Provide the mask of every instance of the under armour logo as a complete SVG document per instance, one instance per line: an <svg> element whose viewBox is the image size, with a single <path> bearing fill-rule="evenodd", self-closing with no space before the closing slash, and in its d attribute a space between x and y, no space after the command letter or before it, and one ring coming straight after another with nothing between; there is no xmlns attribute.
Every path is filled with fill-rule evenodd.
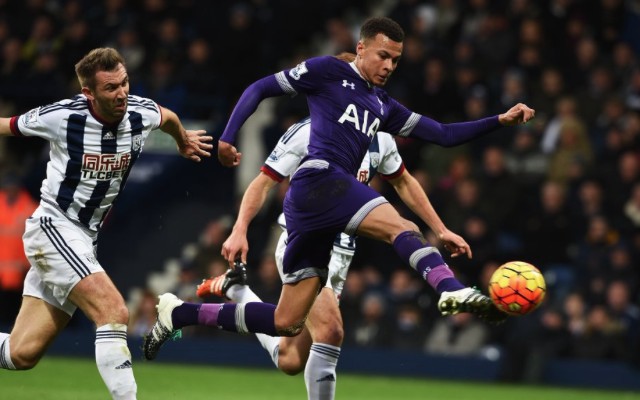
<svg viewBox="0 0 640 400"><path fill-rule="evenodd" d="M123 369L132 368L132 364L131 361L127 360L120 365L116 367L114 368L116 369Z"/></svg>
<svg viewBox="0 0 640 400"><path fill-rule="evenodd" d="M328 381L335 382L335 378L333 374L329 374L324 377L317 380L315 381L317 382L321 382Z"/></svg>
<svg viewBox="0 0 640 400"><path fill-rule="evenodd" d="M349 86L353 90L355 90L355 84L351 82L346 81L348 80L343 80L342 86L345 87Z"/></svg>

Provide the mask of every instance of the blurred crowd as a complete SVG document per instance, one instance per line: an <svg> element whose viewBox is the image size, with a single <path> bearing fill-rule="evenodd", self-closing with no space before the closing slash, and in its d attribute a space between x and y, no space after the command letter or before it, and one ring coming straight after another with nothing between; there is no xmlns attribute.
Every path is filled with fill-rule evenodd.
<svg viewBox="0 0 640 400"><path fill-rule="evenodd" d="M287 1L109 0L94 2L78 0L0 0L0 115L9 116L79 92L72 65L92 47L108 45L118 48L127 59L132 93L152 98L186 118L209 121L221 129L234 102L249 82L313 56L355 50L359 23L374 12L386 15L401 23L406 32L403 57L386 90L409 108L442 122L471 120L502 112L521 101L536 109L536 118L526 125L504 129L457 148L445 149L409 139L396 139L405 164L422 185L448 228L466 238L473 251L473 259L445 258L461 280L484 290L492 272L505 261L520 259L536 265L547 279L547 300L535 313L492 328L466 314L444 319L436 314L435 295L415 272L403 266L390 247L358 238L358 248L341 301L347 345L382 346L450 355L502 355L505 380L538 380L546 361L555 357L616 360L640 365L640 73L640 0L505 0ZM275 223L286 187L284 183L251 227L249 271L252 288L266 301L277 302L280 285L273 258L273 238L280 234ZM174 290L189 299L202 277L223 273L227 265L219 258L220 246L230 229L228 217L212 221L182 261ZM9 187L43 151L38 141L0 141L0 173ZM307 114L305 99L278 99L274 122L263 130L264 145L268 150L289 125ZM145 332L153 315L154 289L144 289L132 319L132 331ZM376 180L373 184L407 217L419 223L386 183ZM0 195L2 218L15 197ZM14 290L1 280L0 291ZM14 212L21 218L27 205ZM436 246L438 239L426 232Z"/></svg>

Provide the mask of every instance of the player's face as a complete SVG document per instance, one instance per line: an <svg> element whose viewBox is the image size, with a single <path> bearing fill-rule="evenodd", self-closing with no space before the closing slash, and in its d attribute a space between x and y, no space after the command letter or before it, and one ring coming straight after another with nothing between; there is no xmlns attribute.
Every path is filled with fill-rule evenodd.
<svg viewBox="0 0 640 400"><path fill-rule="evenodd" d="M124 117L127 109L127 100L129 92L129 78L125 67L121 64L113 71L100 71L96 73L96 82L95 89L83 88L83 92L91 102L94 112L101 118L107 122L113 123L118 122Z"/></svg>
<svg viewBox="0 0 640 400"><path fill-rule="evenodd" d="M359 42L357 46L357 52L356 65L363 77L371 83L377 86L384 86L391 74L396 68L402 52L403 46L402 42L396 42L390 39L386 35L378 33L373 39L369 39Z"/></svg>

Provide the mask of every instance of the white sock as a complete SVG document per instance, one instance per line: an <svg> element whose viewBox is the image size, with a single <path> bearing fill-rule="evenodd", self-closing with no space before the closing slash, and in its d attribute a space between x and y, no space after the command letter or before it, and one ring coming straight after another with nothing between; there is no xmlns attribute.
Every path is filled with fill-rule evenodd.
<svg viewBox="0 0 640 400"><path fill-rule="evenodd" d="M16 368L13 363L11 359L10 352L10 335L6 333L0 333L0 368L3 369L15 370Z"/></svg>
<svg viewBox="0 0 640 400"><path fill-rule="evenodd" d="M113 399L124 400L136 400L137 385L134 377L132 368L131 355L127 345L127 326L123 324L107 324L98 328L96 332L95 351L96 359L96 363L101 376L107 387Z"/></svg>
<svg viewBox="0 0 640 400"><path fill-rule="evenodd" d="M233 285L227 290L226 295L228 297L233 301L238 303L259 302L263 301L252 291L248 285ZM262 346L269 354L275 366L278 367L278 358L280 337L274 337L264 334L256 333L255 335Z"/></svg>
<svg viewBox="0 0 640 400"><path fill-rule="evenodd" d="M309 400L333 400L335 396L336 380L336 368L341 348L327 344L321 343L313 343L311 347L308 360L306 364L304 375Z"/></svg>

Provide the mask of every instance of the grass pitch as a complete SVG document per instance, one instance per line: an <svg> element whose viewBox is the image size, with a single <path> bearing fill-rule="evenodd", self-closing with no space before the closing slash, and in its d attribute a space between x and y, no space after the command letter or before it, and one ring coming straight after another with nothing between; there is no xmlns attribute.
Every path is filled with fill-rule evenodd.
<svg viewBox="0 0 640 400"><path fill-rule="evenodd" d="M213 399L232 400L258 399L269 400L307 399L302 375L291 377L274 370L230 368L218 366L190 365L135 361L134 370L138 385L138 398L142 400L209 400ZM535 386L511 385L457 381L439 381L424 379L402 379L395 377L366 376L349 374L339 374L336 399L349 400L431 399L444 400L484 400L507 399L530 400L640 400L640 392L607 391ZM92 359L46 357L34 370L20 372L0 370L0 399L30 399L47 400L110 399Z"/></svg>

